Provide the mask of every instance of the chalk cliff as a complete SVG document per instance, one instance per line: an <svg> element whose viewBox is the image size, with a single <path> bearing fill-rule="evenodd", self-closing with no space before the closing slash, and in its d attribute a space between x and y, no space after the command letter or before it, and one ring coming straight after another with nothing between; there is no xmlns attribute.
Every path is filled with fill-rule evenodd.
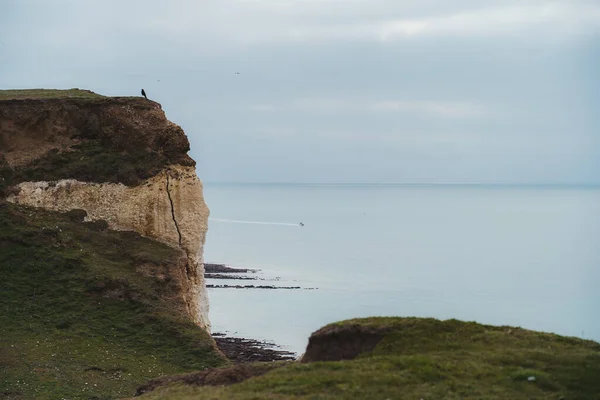
<svg viewBox="0 0 600 400"><path fill-rule="evenodd" d="M195 162L187 155L189 143L182 129L168 120L158 103L140 98L116 97L103 97L87 91L72 90L68 91L0 91L0 160L5 196L9 202L59 211L82 209L86 211L88 220L105 220L112 230L132 230L182 250L182 264L187 282L181 295L194 322L209 330L208 300L204 283L203 254L209 211L203 199L202 184L195 172Z"/></svg>

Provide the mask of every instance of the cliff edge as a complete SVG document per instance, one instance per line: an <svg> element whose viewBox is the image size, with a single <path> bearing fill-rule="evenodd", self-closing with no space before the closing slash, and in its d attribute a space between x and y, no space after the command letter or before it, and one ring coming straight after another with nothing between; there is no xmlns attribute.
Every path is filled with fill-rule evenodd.
<svg viewBox="0 0 600 400"><path fill-rule="evenodd" d="M442 321L429 318L376 317L347 320L325 326L312 334L302 363L281 363L257 364L205 370L188 374L155 378L138 388L136 394L146 400L220 399L224 400L277 399L443 399L447 400L470 399L502 400L507 399L582 399L597 400L600 393L600 343L506 326L493 326L455 320Z"/></svg>
<svg viewBox="0 0 600 400"><path fill-rule="evenodd" d="M182 272L186 278L181 295L189 315L195 323L206 329L210 328L208 317L208 300L204 284L202 259L209 211L203 199L202 184L195 172L195 162L188 156L189 142L182 129L167 119L160 105L150 100L132 97L104 97L89 91L75 89L71 90L0 90L0 193L11 203L64 212L76 209L86 210L86 221L105 220L110 229L135 232L182 250Z"/></svg>

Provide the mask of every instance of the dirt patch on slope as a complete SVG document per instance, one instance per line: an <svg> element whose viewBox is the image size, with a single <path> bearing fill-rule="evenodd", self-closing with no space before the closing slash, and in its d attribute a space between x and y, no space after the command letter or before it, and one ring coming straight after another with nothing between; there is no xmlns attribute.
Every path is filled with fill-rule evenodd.
<svg viewBox="0 0 600 400"><path fill-rule="evenodd" d="M143 385L139 386L134 396L139 396L165 386L177 383L194 386L213 386L230 385L239 383L250 378L263 375L274 369L288 364L283 362L281 363L270 363L242 364L227 368L210 369L189 374L164 377L154 379Z"/></svg>
<svg viewBox="0 0 600 400"><path fill-rule="evenodd" d="M304 363L320 361L331 361L348 360L356 358L359 354L372 351L389 331L389 329L384 328L364 326L356 324L357 325L334 326L327 326L315 332L310 336L308 345L305 353L300 361Z"/></svg>

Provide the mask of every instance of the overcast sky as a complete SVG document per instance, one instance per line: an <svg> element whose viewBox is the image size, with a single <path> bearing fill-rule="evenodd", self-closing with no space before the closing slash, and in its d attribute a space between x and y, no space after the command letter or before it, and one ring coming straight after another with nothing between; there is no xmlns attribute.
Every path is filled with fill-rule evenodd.
<svg viewBox="0 0 600 400"><path fill-rule="evenodd" d="M600 183L600 0L527 1L507 0L67 0L0 0L0 88L88 88L105 95L138 95L142 86L150 97L162 104L168 118L182 126L189 137L200 177L206 181L317 182L405 182Z"/></svg>

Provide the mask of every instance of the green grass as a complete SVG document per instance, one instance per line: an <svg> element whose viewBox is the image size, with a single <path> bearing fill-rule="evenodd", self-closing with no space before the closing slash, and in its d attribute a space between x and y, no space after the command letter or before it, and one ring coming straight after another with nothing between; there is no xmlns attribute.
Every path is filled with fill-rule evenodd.
<svg viewBox="0 0 600 400"><path fill-rule="evenodd" d="M53 89L19 89L17 90L0 90L0 100L31 99L58 99L70 98L85 99L103 99L105 97L88 90L74 89L61 90Z"/></svg>
<svg viewBox="0 0 600 400"><path fill-rule="evenodd" d="M175 384L147 394L141 399L152 400L165 399L184 400L201 398L210 399L490 399L543 399L596 400L600 398L600 343L507 327L494 327L454 320L442 321L431 319L405 318L370 318L343 322L332 325L364 325L385 329L388 333L372 352L364 353L354 360L289 365L229 387L198 387Z"/></svg>
<svg viewBox="0 0 600 400"><path fill-rule="evenodd" d="M101 231L98 224L75 222L73 216L8 204L0 202L0 345L0 399L107 399L131 396L138 385L160 375L182 373L227 364L207 333L191 323L184 313L181 303L172 298L179 289L169 273L177 267L176 259L181 255L177 250L130 232ZM166 272L161 276L139 272L143 266L144 271L154 270Z"/></svg>
<svg viewBox="0 0 600 400"><path fill-rule="evenodd" d="M158 376L186 373L227 364L206 332L191 324L173 295L179 288L168 272L176 268L177 250L130 232L107 231L99 224L76 222L82 217L75 212L62 214L0 202L0 385L0 399L108 399L132 396L138 386ZM543 399L596 400L600 398L600 343L508 327L497 327L462 321L410 318L366 318L339 322L323 328L322 332L359 325L386 333L373 350L349 361L302 363L283 363L267 373L230 386L184 386L179 379L140 398L148 400L231 399Z"/></svg>
<svg viewBox="0 0 600 400"><path fill-rule="evenodd" d="M171 160L163 151L149 150L143 147L130 146L126 149L120 149L103 144L100 139L92 139L81 144L73 146L71 151L52 150L40 158L29 164L15 169L10 177L10 184L14 185L26 181L51 181L63 179L73 179L90 182L103 182L122 183L129 186L134 186L139 184L144 180L158 174L165 166L170 164ZM0 178L3 176L0 162Z"/></svg>

